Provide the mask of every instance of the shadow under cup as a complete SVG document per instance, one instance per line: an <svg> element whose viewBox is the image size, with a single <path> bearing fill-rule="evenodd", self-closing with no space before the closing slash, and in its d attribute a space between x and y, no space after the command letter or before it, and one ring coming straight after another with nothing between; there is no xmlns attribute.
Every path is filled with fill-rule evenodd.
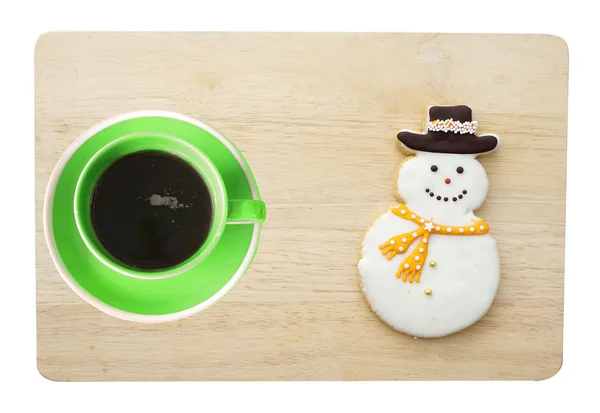
<svg viewBox="0 0 600 413"><path fill-rule="evenodd" d="M177 137L160 134L138 133L118 138L100 149L85 166L76 185L74 205L77 228L85 244L98 259L112 269L126 275L141 278L162 278L177 275L195 266L208 256L218 243L226 224L264 220L265 208L263 201L249 199L229 201L221 175L205 154Z"/></svg>

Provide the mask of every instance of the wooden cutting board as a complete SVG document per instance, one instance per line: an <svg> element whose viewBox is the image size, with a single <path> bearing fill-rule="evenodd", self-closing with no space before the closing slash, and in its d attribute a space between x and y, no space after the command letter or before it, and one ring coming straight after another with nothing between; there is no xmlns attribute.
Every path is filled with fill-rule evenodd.
<svg viewBox="0 0 600 413"><path fill-rule="evenodd" d="M564 40L547 35L233 33L45 33L35 49L36 149L37 301L38 365L42 376L61 381L151 380L407 380L546 379L559 371L562 361L568 53ZM191 115L214 125L238 144L252 168L269 211L257 256L246 276L226 298L209 310L182 321L159 325L139 325L109 317L87 304L68 288L54 267L44 241L41 214L47 181L62 152L89 126L114 115L138 109L164 109ZM400 128L419 129L429 105L469 104L483 132L497 133L502 139L501 150L480 159L489 174L490 190L486 204L476 213L490 224L500 249L502 277L497 299L488 314L472 328L442 339L416 340L385 326L369 308L360 291L356 266L362 236L375 217L396 201L394 179L402 156L395 137Z"/></svg>

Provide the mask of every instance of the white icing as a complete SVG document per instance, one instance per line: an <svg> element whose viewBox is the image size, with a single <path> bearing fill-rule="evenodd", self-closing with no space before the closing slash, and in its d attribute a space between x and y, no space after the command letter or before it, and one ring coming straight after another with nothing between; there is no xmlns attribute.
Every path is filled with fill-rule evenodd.
<svg viewBox="0 0 600 413"><path fill-rule="evenodd" d="M420 283L409 283L395 277L402 262L418 245L419 239L413 242L404 254L399 254L389 261L383 256L379 246L394 236L416 230L419 224L399 217L389 211L376 220L365 236L358 266L364 293L372 308L387 324L400 331L418 337L441 337L461 330L475 323L487 312L495 297L500 277L500 262L495 240L490 234L467 236L432 233L426 259L430 262L436 261L436 266L415 267L421 270ZM418 152L416 156L410 158L403 163L397 180L398 192L410 210L422 217L432 217L435 223L448 226L468 226L478 219L473 213L486 199L488 187L488 180L483 168L473 155L445 154ZM467 194L460 200L451 203L440 201L426 193L426 188L443 197L454 197L466 190ZM434 295L423 294L424 289L435 291ZM465 168L462 174L455 172L458 166ZM433 164L438 167L437 173L430 170ZM451 184L444 183L446 178L451 179ZM469 231L474 232L475 228L470 226ZM420 238L425 244L428 239Z"/></svg>

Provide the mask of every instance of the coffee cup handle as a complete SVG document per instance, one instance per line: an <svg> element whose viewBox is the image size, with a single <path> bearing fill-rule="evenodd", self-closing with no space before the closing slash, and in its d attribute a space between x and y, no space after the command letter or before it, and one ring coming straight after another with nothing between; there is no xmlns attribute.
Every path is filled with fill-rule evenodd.
<svg viewBox="0 0 600 413"><path fill-rule="evenodd" d="M266 218L266 205L262 200L244 199L240 199L236 200L228 200L228 212L227 223L237 224L248 223L263 222Z"/></svg>

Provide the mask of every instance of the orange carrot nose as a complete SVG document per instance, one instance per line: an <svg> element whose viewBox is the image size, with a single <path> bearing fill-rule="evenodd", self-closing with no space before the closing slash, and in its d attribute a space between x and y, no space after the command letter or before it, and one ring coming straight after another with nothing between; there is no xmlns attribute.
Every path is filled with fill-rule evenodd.
<svg viewBox="0 0 600 413"><path fill-rule="evenodd" d="M451 182L450 178L446 178L445 181L446 184L450 184Z"/></svg>

